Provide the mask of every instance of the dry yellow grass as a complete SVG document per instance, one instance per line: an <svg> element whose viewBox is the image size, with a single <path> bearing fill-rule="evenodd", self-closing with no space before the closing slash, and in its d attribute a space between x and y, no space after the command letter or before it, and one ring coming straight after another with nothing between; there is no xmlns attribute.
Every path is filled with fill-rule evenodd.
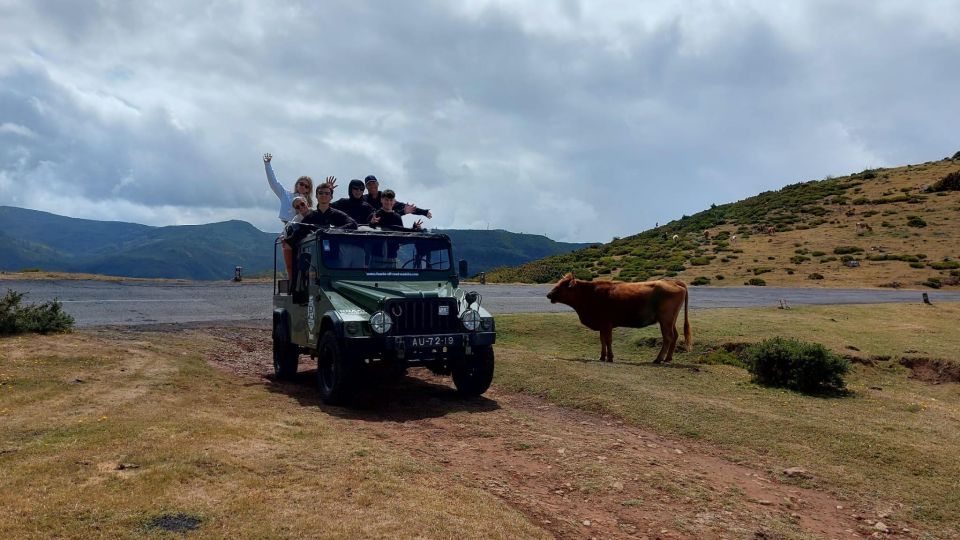
<svg viewBox="0 0 960 540"><path fill-rule="evenodd" d="M246 538L322 537L327 538L495 538L546 537L545 533L491 494L451 482L436 465L419 463L408 454L395 452L386 442L339 428L339 420L323 411L209 367L198 353L212 341L201 333L163 334L94 331L47 337L29 336L0 339L0 538L102 537L117 538L161 534L147 527L150 520L165 514L197 516L203 537Z"/></svg>

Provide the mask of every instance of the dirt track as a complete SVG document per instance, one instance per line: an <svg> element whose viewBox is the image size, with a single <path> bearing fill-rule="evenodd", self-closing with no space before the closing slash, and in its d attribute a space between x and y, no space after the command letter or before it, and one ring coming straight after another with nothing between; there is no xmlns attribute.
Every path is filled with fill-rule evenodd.
<svg viewBox="0 0 960 540"><path fill-rule="evenodd" d="M899 538L912 536L875 509L856 509L827 493L786 483L780 471L769 471L727 461L717 449L699 443L670 439L611 418L558 407L538 398L491 389L484 398L469 400L458 399L448 380L417 369L402 381L369 391L360 405L349 409L322 405L316 396L314 365L304 356L297 381L282 384L272 380L271 345L268 329L217 328L223 345L208 357L215 366L261 382L268 390L283 393L338 419L343 428L379 438L423 462L445 469L452 480L494 493L558 538L776 538L808 535L818 538L888 537L874 527L877 519ZM498 349L500 359L517 353Z"/></svg>

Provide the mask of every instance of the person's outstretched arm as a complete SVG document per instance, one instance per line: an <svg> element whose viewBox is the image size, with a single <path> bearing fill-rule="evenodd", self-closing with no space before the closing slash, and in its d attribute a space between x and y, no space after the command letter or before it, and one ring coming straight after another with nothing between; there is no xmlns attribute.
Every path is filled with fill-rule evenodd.
<svg viewBox="0 0 960 540"><path fill-rule="evenodd" d="M286 193L285 189L277 180L271 165L272 155L268 153L263 156L268 184L274 193L283 200Z"/></svg>

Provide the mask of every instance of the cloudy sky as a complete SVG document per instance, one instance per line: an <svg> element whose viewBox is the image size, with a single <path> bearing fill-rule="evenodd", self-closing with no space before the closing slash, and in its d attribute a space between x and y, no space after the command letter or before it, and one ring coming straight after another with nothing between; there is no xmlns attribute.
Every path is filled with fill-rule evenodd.
<svg viewBox="0 0 960 540"><path fill-rule="evenodd" d="M264 230L278 230L277 200L266 184L261 155L272 151L277 175L290 188L298 175L339 177L343 196L348 179L374 173L402 199L434 210L430 226L444 228L500 228L570 241L609 241L703 209L795 182L878 167L940 159L960 150L960 4L953 0L709 1L360 1L325 2L0 0L0 203L79 217L168 225L242 219Z"/></svg>

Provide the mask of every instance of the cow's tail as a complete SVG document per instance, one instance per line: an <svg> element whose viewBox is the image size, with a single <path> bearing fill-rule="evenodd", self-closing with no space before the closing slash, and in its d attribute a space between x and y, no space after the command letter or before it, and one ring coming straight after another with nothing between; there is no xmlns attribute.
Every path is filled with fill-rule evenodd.
<svg viewBox="0 0 960 540"><path fill-rule="evenodd" d="M687 288L684 283L684 328L685 348L688 353L691 349L693 344L692 337L692 333L688 317L688 301L689 293Z"/></svg>

